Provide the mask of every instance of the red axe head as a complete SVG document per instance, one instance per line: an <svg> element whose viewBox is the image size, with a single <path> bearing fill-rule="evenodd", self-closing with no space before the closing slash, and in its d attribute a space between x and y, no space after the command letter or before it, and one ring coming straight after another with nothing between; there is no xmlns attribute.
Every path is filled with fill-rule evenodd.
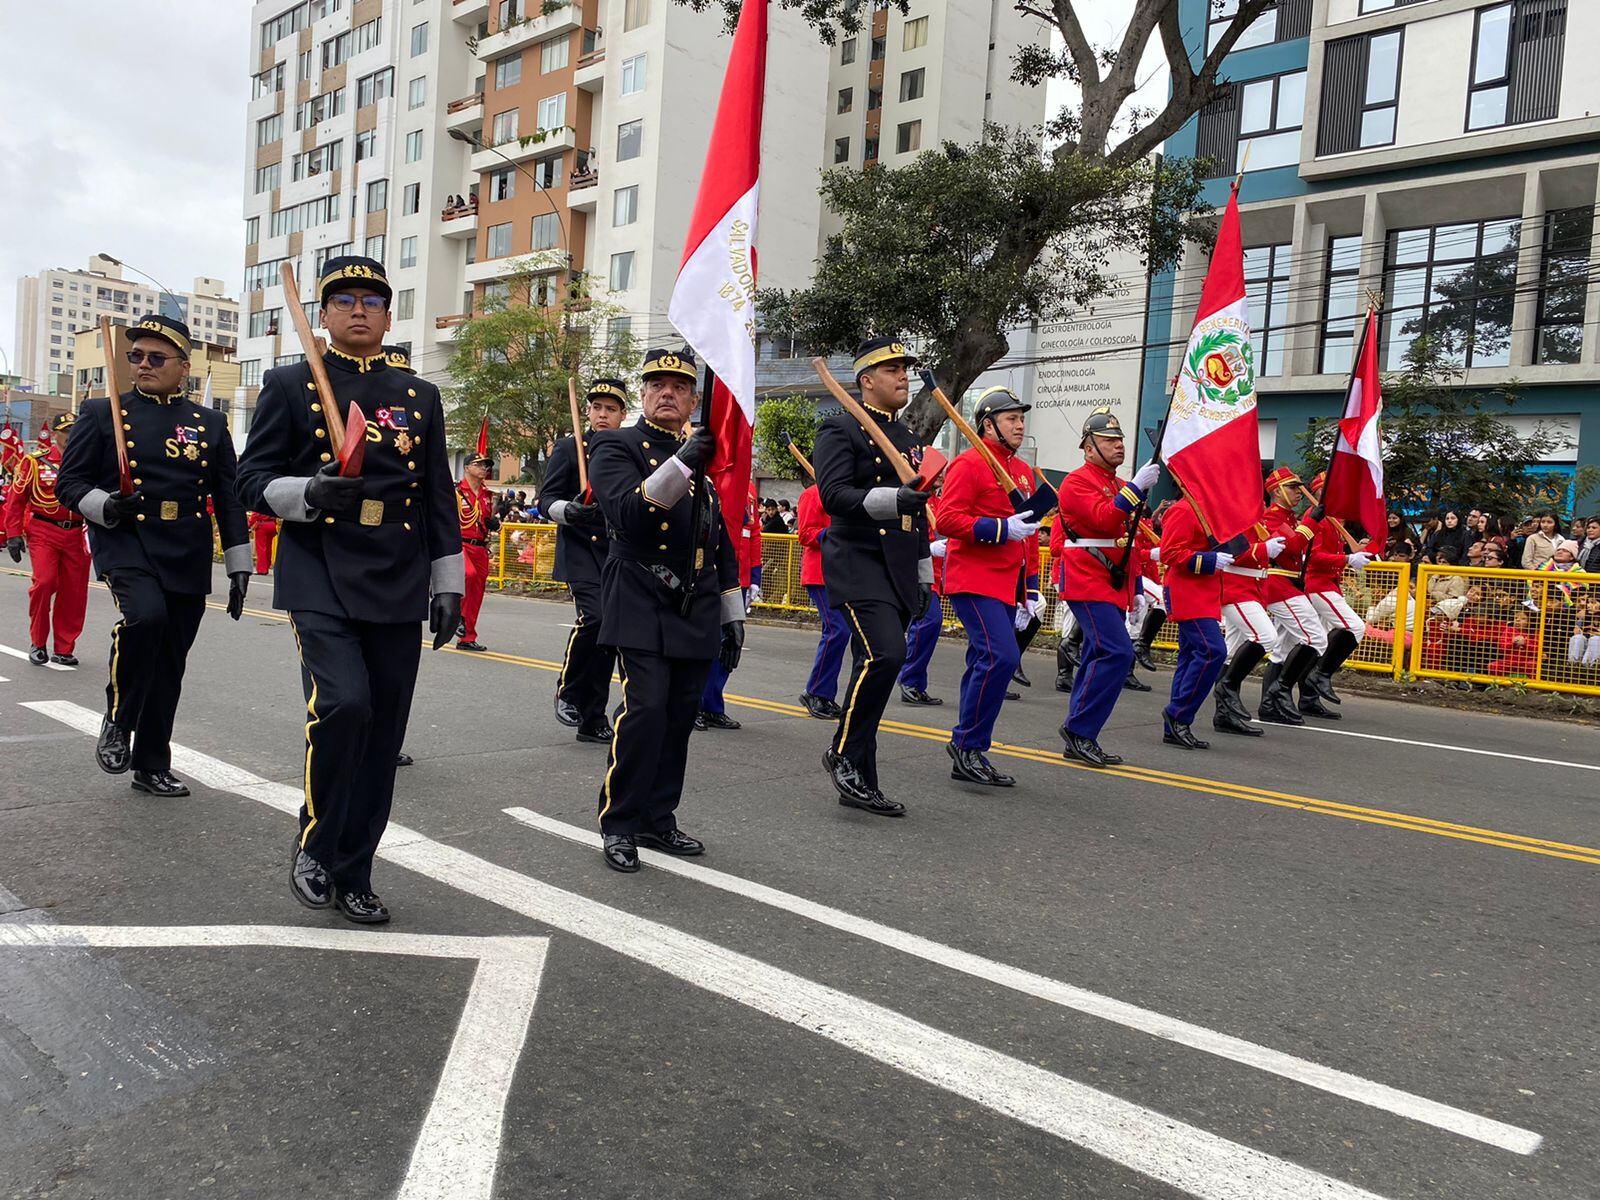
<svg viewBox="0 0 1600 1200"><path fill-rule="evenodd" d="M340 475L344 477L355 477L360 475L364 461L367 423L360 405L352 401L349 405L345 420L345 436L339 452Z"/></svg>

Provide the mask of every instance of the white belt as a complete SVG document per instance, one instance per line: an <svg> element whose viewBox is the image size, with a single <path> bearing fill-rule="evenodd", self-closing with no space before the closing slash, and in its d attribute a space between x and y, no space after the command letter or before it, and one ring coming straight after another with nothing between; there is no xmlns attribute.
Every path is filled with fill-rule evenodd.
<svg viewBox="0 0 1600 1200"><path fill-rule="evenodd" d="M1117 548L1118 542L1114 539L1079 539L1065 542L1065 546L1069 548L1089 549Z"/></svg>
<svg viewBox="0 0 1600 1200"><path fill-rule="evenodd" d="M1255 579L1263 579L1267 577L1268 572L1263 569L1244 567L1230 565L1223 568L1224 572Z"/></svg>

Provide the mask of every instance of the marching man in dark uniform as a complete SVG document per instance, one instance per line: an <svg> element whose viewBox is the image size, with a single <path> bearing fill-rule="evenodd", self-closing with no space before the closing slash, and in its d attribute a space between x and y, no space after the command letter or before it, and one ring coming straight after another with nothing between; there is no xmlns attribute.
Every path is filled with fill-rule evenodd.
<svg viewBox="0 0 1600 1200"><path fill-rule="evenodd" d="M589 481L613 536L602 579L601 644L614 647L622 663L623 699L598 804L604 862L619 872L637 871L639 844L683 857L702 854L704 845L677 827L675 812L681 797L689 743L702 692L715 658L730 672L737 664L744 638L744 614L736 553L713 486L703 473L716 447L710 429L702 427L686 438L683 433L696 402L696 363L691 351L649 350L642 368L642 419L632 426L597 434L591 448Z"/></svg>
<svg viewBox="0 0 1600 1200"><path fill-rule="evenodd" d="M1108 409L1092 412L1081 429L1085 464L1065 476L1059 489L1060 521L1063 528L1061 594L1083 634L1082 661L1074 677L1068 716L1060 731L1066 744L1064 757L1098 768L1119 764L1123 759L1100 748L1097 739L1112 711L1135 660L1125 616L1132 602L1136 564L1125 552L1133 516L1161 472L1154 460L1139 468L1130 482L1115 474L1125 457L1124 435L1116 418Z"/></svg>
<svg viewBox="0 0 1600 1200"><path fill-rule="evenodd" d="M832 522L822 548L827 603L843 611L851 629L853 669L835 739L823 758L843 805L886 816L904 816L906 806L885 797L879 786L876 753L878 727L906 655L906 630L911 621L926 611L931 599L932 570L927 519L928 493L898 482L898 476L856 418L841 412L823 422L815 440L813 461L819 493ZM919 362L897 338L877 337L858 345L853 363L862 406L911 465L919 463L921 447L915 435L897 418L909 399L908 368Z"/></svg>
<svg viewBox="0 0 1600 1200"><path fill-rule="evenodd" d="M440 395L433 385L389 366L381 348L392 292L379 262L344 255L327 261L317 288L331 345L323 358L334 396L321 394L305 361L268 371L240 466L239 495L251 509L273 512L282 520L273 607L288 611L298 647L307 712L303 804L291 870L291 893L310 908L335 906L350 921L369 925L389 920L389 912L372 888L371 864L390 815L397 753L403 741L420 657L419 623L427 619L437 650L459 624L464 572ZM327 405L346 415L353 403L368 417L361 474L343 477L329 437Z"/></svg>
<svg viewBox="0 0 1600 1200"><path fill-rule="evenodd" d="M610 546L605 517L593 495L580 495L576 436L559 440L551 451L539 497L544 515L558 526L553 577L567 583L576 611L556 687L556 717L561 723L577 729L577 741L609 745L615 733L607 717L610 682L616 660L615 648L601 643L601 581ZM587 419L590 437L620 427L627 412L628 398L625 382L612 378L595 378L587 392Z"/></svg>
<svg viewBox="0 0 1600 1200"><path fill-rule="evenodd" d="M456 497L465 571L465 587L457 649L481 653L488 648L478 641L477 624L490 571L489 539L501 524L495 513L495 497L485 483L492 467L492 459L488 456L486 430L476 455L466 461L463 479L456 485Z"/></svg>
<svg viewBox="0 0 1600 1200"><path fill-rule="evenodd" d="M94 566L114 597L122 617L112 631L107 709L95 754L102 769L116 775L133 768L135 789L162 796L187 796L188 787L171 772L170 740L188 653L196 635L211 586L213 536L208 504L214 512L230 583L228 612L237 621L252 572L245 512L235 497L235 453L223 413L198 407L185 398L191 342L187 326L160 314L140 318L127 332L135 388L118 398L85 400L71 434L56 485L60 500L87 518ZM122 423L134 491L123 496L112 419Z"/></svg>
<svg viewBox="0 0 1600 1200"><path fill-rule="evenodd" d="M84 519L66 507L57 496L56 485L61 457L60 447L69 437L75 414L63 413L52 422L58 441L49 453L18 456L14 478L6 489L0 527L4 531L6 547L13 561L19 563L26 545L33 573L28 592L30 632L30 663L41 666L49 662L75 667L79 663L73 652L84 625L91 561L85 538ZM54 653L47 650L53 632Z"/></svg>

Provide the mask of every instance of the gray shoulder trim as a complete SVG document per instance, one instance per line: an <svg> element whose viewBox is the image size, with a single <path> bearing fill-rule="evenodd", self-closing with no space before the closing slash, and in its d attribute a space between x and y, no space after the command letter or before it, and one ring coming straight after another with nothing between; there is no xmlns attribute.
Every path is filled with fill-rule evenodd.
<svg viewBox="0 0 1600 1200"><path fill-rule="evenodd" d="M876 520L891 520L899 514L896 499L897 487L881 486L868 490L862 506L867 515Z"/></svg>
<svg viewBox="0 0 1600 1200"><path fill-rule="evenodd" d="M103 489L93 488L83 496L78 505L79 512L88 520L103 527L110 527L116 521L106 519L105 506L111 497L109 493Z"/></svg>
<svg viewBox="0 0 1600 1200"><path fill-rule="evenodd" d="M307 506L305 495L310 478L283 476L274 480L265 487L263 497L266 503L278 517L289 521L307 522L315 519L316 512Z"/></svg>
<svg viewBox="0 0 1600 1200"><path fill-rule="evenodd" d="M430 575L430 594L450 594L465 595L465 574L463 554L459 552L432 560Z"/></svg>
<svg viewBox="0 0 1600 1200"><path fill-rule="evenodd" d="M224 549L224 569L226 574L232 574L242 572L251 572L253 568L253 559L251 546L246 542Z"/></svg>
<svg viewBox="0 0 1600 1200"><path fill-rule="evenodd" d="M566 525L565 512L568 502L564 500L557 500L552 502L543 510L545 515L554 523L561 525Z"/></svg>
<svg viewBox="0 0 1600 1200"><path fill-rule="evenodd" d="M688 494L690 478L685 472L679 459L674 456L667 459L643 483L642 494L648 502L662 508L671 508Z"/></svg>
<svg viewBox="0 0 1600 1200"><path fill-rule="evenodd" d="M721 623L725 624L734 621L743 621L746 616L743 595L740 589L732 589L721 594Z"/></svg>
<svg viewBox="0 0 1600 1200"><path fill-rule="evenodd" d="M920 584L931 586L934 580L933 561L931 557L925 557L918 560L918 580Z"/></svg>

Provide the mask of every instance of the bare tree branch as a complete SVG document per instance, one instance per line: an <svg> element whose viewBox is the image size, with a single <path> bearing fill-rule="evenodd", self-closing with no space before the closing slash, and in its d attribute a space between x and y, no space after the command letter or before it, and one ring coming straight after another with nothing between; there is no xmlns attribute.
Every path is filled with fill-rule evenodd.
<svg viewBox="0 0 1600 1200"><path fill-rule="evenodd" d="M1081 84L1086 94L1091 87L1099 84L1101 78L1097 56L1083 29L1075 9L1076 0L1053 0L1054 22L1061 34L1078 70Z"/></svg>

